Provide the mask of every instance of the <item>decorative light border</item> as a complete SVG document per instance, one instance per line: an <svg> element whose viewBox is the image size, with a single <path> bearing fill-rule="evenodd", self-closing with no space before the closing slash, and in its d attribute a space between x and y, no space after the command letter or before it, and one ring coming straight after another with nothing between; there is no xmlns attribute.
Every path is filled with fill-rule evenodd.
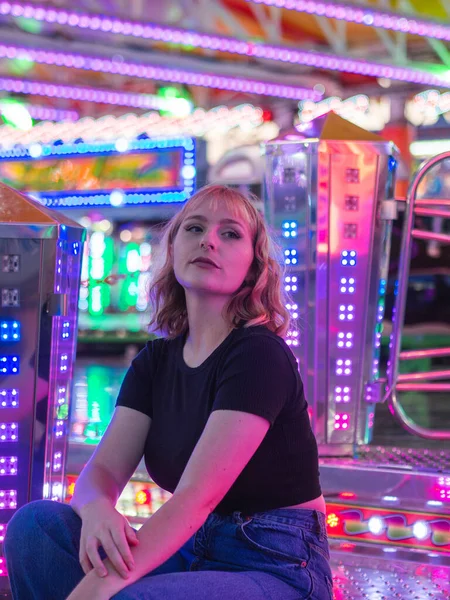
<svg viewBox="0 0 450 600"><path fill-rule="evenodd" d="M115 17L97 14L91 14L65 10L54 7L39 6L23 3L2 1L0 5L0 15L26 18L47 23L146 39L180 44L187 43L183 36L191 35L193 45L199 44L205 48L214 48L223 38L206 34L168 27L163 25L133 21L124 21ZM329 18L333 18L372 27L402 32L450 42L450 26L440 22L390 11L380 10L373 7L353 6L343 2L332 2L316 0L245 0L253 3L282 8ZM246 44L246 42L232 39L231 42Z"/></svg>
<svg viewBox="0 0 450 600"><path fill-rule="evenodd" d="M13 4L3 1L0 5L0 14L10 15L17 17L21 16L42 21L108 33L113 33L168 43L213 50L223 52L344 72L443 87L450 87L450 80L416 69L363 61L329 54L306 51L299 51L289 47L277 47L233 38L174 28L156 24L126 21L100 15L71 12L60 9ZM288 94L245 89L238 86L252 85L262 87L274 85L267 82L245 80L209 74L195 73L123 62L115 65L115 71L110 68L101 69L102 63L112 63L109 59L81 57L85 60L96 63L96 68L75 65L75 55L66 55L58 53L61 62L52 62L48 64L61 64L65 66L119 73L152 79L237 91L246 91L263 95L293 98L292 91ZM313 13L314 6L320 11L329 5L314 1L274 0L254 0L260 3L294 9L296 5L304 7L304 11ZM159 76L140 75L135 71L143 70L158 71ZM311 98L315 92L310 89L308 97L306 90L302 89L303 96L295 99ZM343 9L336 9L336 5L330 5L335 7L333 15L340 15ZM450 28L441 27L448 32L448 38L442 37L438 39L450 39ZM38 50L39 53L55 54L42 50ZM64 61L64 57L69 58L69 64ZM277 86L282 89L290 86Z"/></svg>
<svg viewBox="0 0 450 600"><path fill-rule="evenodd" d="M450 26L438 22L434 22L426 19L413 17L407 14L401 14L377 9L373 7L353 6L343 2L334 2L311 0L245 0L248 2L281 8L314 15L337 19L382 29L396 31L450 42Z"/></svg>
<svg viewBox="0 0 450 600"><path fill-rule="evenodd" d="M106 154L120 154L124 152L141 151L164 148L174 148L179 147L192 152L195 146L195 140L192 138L175 138L173 139L159 140L139 139L126 141L126 148L120 144L121 140L115 140L111 142L105 141L94 143L78 142L62 144L33 144L30 146L17 147L10 149L0 149L0 161L10 160L11 158L30 159L55 157L65 155L70 155L75 156L81 154L91 155Z"/></svg>
<svg viewBox="0 0 450 600"><path fill-rule="evenodd" d="M369 131L381 131L390 120L391 114L391 103L389 97L383 96L380 98L370 98L363 94L359 94L345 99L335 96L326 98L316 103L309 101L299 102L299 109L298 113L299 121L299 128L317 118L333 111L347 120Z"/></svg>
<svg viewBox="0 0 450 600"><path fill-rule="evenodd" d="M213 73L201 73L128 61L115 61L114 59L100 56L88 56L76 53L57 52L35 47L31 48L9 44L0 44L0 58L13 59L25 57L39 64L54 65L97 72L117 74L144 79L187 84L195 86L267 96L297 100L318 99L323 96L314 90L265 81L217 75ZM432 83L438 85L437 81Z"/></svg>
<svg viewBox="0 0 450 600"><path fill-rule="evenodd" d="M107 191L75 191L67 193L53 192L26 192L31 196L39 200L43 205L55 208L74 208L90 206L113 206L142 205L160 203L180 203L186 201L195 190L195 160L196 140L192 138L177 138L179 139L158 140L140 139L132 140L120 139L113 142L106 142L88 143L81 141L77 143L57 144L33 144L26 146L0 150L0 162L8 162L12 160L31 160L55 157L65 157L81 155L90 156L106 155L110 156L119 155L125 152L171 149L182 149L181 189L172 191L124 189ZM118 193L123 196L120 203L114 204L113 195Z"/></svg>
<svg viewBox="0 0 450 600"><path fill-rule="evenodd" d="M56 209L94 207L112 207L111 198L111 193L92 193L88 192L68 195L53 195L40 193L27 192L27 194L38 198L41 203L47 207ZM123 192L124 200L120 207L125 206L129 207L131 206L178 203L182 203L186 201L193 192L181 191L158 192L144 191L138 193L121 190Z"/></svg>
<svg viewBox="0 0 450 600"><path fill-rule="evenodd" d="M450 92L441 93L437 90L426 90L413 97L412 100L406 101L404 114L407 120L417 127L422 126L428 126L435 125L442 116L443 120L450 124Z"/></svg>
<svg viewBox="0 0 450 600"><path fill-rule="evenodd" d="M25 103L24 105L32 118L38 120L47 121L70 122L78 121L80 117L79 113L73 110L54 109L54 108Z"/></svg>
<svg viewBox="0 0 450 600"><path fill-rule="evenodd" d="M20 94L35 95L47 97L54 97L89 102L155 110L165 110L171 108L170 104L166 99L150 94L141 94L137 93L121 92L98 88L72 86L51 82L27 80L15 78L0 78L0 90Z"/></svg>
<svg viewBox="0 0 450 600"><path fill-rule="evenodd" d="M79 120L80 116L79 113L73 110L56 109L48 106L40 106L35 104L25 103L21 103L26 109L31 117L36 120L51 121L56 121L73 122ZM2 85L2 80L0 77L0 90L4 89ZM2 112L1 101L0 98L0 116Z"/></svg>
<svg viewBox="0 0 450 600"><path fill-rule="evenodd" d="M434 110L437 115L443 114L450 111L450 92L441 93L437 90L426 90L419 93L414 96L413 102L422 107L422 106L426 105L426 107Z"/></svg>
<svg viewBox="0 0 450 600"><path fill-rule="evenodd" d="M6 125L0 128L0 149L10 148L17 144L21 146L28 146L34 143L40 144L60 140L65 144L81 138L85 142L95 142L116 140L120 138L135 139L146 134L148 138L154 138L164 139L186 137L200 137L206 134L209 136L219 132L223 135L232 128L242 127L246 130L260 126L263 122L263 110L250 104L245 104L230 108L221 105L208 111L197 109L189 115L181 118L161 116L154 112L142 115L128 114L117 117L108 114L98 119L86 117L74 123L40 123L27 132L23 132Z"/></svg>

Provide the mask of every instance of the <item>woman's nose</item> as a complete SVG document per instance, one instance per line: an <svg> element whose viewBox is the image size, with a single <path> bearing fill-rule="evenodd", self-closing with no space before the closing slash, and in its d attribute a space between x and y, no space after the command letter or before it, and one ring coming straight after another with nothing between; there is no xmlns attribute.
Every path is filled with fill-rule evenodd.
<svg viewBox="0 0 450 600"><path fill-rule="evenodd" d="M207 232L203 237L201 241L201 246L204 247L209 247L214 248L216 244L215 237L214 239L214 234L211 232Z"/></svg>

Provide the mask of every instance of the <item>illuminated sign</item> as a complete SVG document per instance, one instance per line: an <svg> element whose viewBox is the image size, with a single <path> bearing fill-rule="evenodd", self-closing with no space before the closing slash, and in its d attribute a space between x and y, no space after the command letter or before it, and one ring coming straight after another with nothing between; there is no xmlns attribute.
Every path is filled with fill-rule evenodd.
<svg viewBox="0 0 450 600"><path fill-rule="evenodd" d="M329 538L344 538L350 541L407 547L448 553L450 547L450 518L440 514L423 513L404 510L399 507L393 509L369 507L327 502L327 526Z"/></svg>
<svg viewBox="0 0 450 600"><path fill-rule="evenodd" d="M196 165L196 144L193 138L183 138L163 140L138 139L130 140L119 138L112 142L93 142L87 143L80 139L73 142L45 144L35 143L25 146L0 150L0 181L20 191L26 192L46 206L57 208L92 206L112 206L183 202L195 191Z"/></svg>

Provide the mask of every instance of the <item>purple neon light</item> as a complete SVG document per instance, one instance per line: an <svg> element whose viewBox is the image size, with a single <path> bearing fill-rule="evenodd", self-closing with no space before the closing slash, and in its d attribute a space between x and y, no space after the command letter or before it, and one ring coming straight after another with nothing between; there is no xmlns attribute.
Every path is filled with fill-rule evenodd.
<svg viewBox="0 0 450 600"><path fill-rule="evenodd" d="M55 109L48 107L32 105L26 105L26 108L33 119L41 120L60 121L69 121L73 122L79 120L79 115L76 111Z"/></svg>
<svg viewBox="0 0 450 600"><path fill-rule="evenodd" d="M421 18L414 18L405 14L398 14L382 10L377 10L372 7L354 6L341 2L328 2L312 0L245 0L250 2L283 8L290 10L347 21L368 26L407 33L446 41L450 41L450 26Z"/></svg>
<svg viewBox="0 0 450 600"><path fill-rule="evenodd" d="M427 72L405 67L370 62L309 51L299 51L292 48L271 46L238 39L167 27L162 25L118 20L107 16L70 12L59 9L2 2L0 6L0 15L25 16L41 21L109 33L114 33L180 45L184 45L276 61L303 65L335 71L346 72L375 77L381 77L420 84L450 88L450 81ZM95 68L73 64L79 62L80 56L56 54L65 57L66 61L48 63L105 72L112 72L165 81L186 83L203 87L211 87L236 91L251 91L230 86L234 78L224 77L211 74L188 73L174 70L129 63L114 64L114 70L109 67L101 68L102 63L112 63L109 59L81 57L85 60L95 62ZM298 4L314 14L313 8L318 6L320 11L330 6L336 7L341 5L332 5L311 1L306 2L283 0L258 0L262 3L294 9ZM158 70L160 77L139 74L143 69ZM237 80L239 85L273 85L263 82L250 82L246 80ZM291 95L255 91L261 95L295 98ZM450 27L439 26L447 30L450 40ZM54 53L39 50L49 55ZM216 84L211 85L211 79L215 80ZM335 15L342 14L334 10Z"/></svg>
<svg viewBox="0 0 450 600"><path fill-rule="evenodd" d="M115 92L99 88L80 87L64 85L49 82L44 82L11 78L0 78L0 90L11 92L18 94L27 94L48 97L56 97L104 104L108 104L138 108L159 110L161 107L161 99L155 96L146 94Z"/></svg>
<svg viewBox="0 0 450 600"><path fill-rule="evenodd" d="M78 112L71 110L54 109L54 108L29 104L25 104L24 106L32 118L38 120L42 120L72 122L78 121L80 117ZM15 91L14 86L19 80L9 80L0 78L0 90L11 91ZM49 94L43 94L47 96ZM1 107L0 109L0 115L1 113Z"/></svg>
<svg viewBox="0 0 450 600"><path fill-rule="evenodd" d="M152 80L168 81L174 83L182 83L202 87L240 92L298 100L310 99L317 100L323 96L314 90L263 81L221 76L210 73L199 73L126 61L120 62L111 59L98 56L95 57L72 53L55 52L37 48L29 48L10 45L0 45L0 58L13 59L26 56L30 60L40 64L46 64L106 73L112 73Z"/></svg>

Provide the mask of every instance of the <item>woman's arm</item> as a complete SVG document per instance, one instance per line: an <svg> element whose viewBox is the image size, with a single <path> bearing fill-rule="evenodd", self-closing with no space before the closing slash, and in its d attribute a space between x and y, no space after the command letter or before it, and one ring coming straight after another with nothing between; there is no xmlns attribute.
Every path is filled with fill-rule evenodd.
<svg viewBox="0 0 450 600"><path fill-rule="evenodd" d="M93 455L83 469L77 480L73 497L70 504L74 511L81 517L84 506L98 500L107 500L114 506L123 489L135 470L143 454L145 442L151 425L151 419L146 415L131 408L119 406L115 410L109 425ZM120 452L116 451L120 447Z"/></svg>
<svg viewBox="0 0 450 600"><path fill-rule="evenodd" d="M67 600L79 600L93 594L100 600L106 600L159 566L177 551L204 523L209 515L224 497L262 442L269 428L269 423L266 419L252 414L226 410L217 410L212 413L202 435L193 452L180 481L172 497L151 517L147 521L138 532L139 546L132 549L135 567L130 573L127 580L120 577L109 562L105 561L108 572L107 577L101 578L93 571L88 574L70 596Z"/></svg>

